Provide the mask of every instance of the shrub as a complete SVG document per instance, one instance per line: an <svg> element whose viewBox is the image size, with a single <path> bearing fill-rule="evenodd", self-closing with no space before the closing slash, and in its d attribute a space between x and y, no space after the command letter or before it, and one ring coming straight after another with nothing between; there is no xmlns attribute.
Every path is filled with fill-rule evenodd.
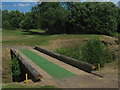
<svg viewBox="0 0 120 90"><path fill-rule="evenodd" d="M99 64L101 64L102 68L104 64L109 62L113 59L112 58L113 55L108 51L106 46L98 39L92 39L90 40L83 46L76 46L72 47L62 48L56 50L57 53L71 57L81 61L84 61L92 64L96 66Z"/></svg>
<svg viewBox="0 0 120 90"><path fill-rule="evenodd" d="M13 81L19 81L20 79L20 77L19 77L21 73L19 63L17 57L14 57L11 61L11 65L12 71Z"/></svg>
<svg viewBox="0 0 120 90"><path fill-rule="evenodd" d="M57 53L71 57L79 60L81 59L81 47L80 46L76 47L75 45L75 47L61 48L56 50Z"/></svg>
<svg viewBox="0 0 120 90"><path fill-rule="evenodd" d="M97 64L101 64L102 67L105 63L110 62L110 61L112 58L112 56L109 52L104 44L98 39L92 39L88 41L86 45L82 48L82 55L81 60L84 61L85 61L97 66Z"/></svg>
<svg viewBox="0 0 120 90"><path fill-rule="evenodd" d="M2 23L2 27L5 29L11 29L12 28L9 22L10 21L5 20L7 21L3 21Z"/></svg>

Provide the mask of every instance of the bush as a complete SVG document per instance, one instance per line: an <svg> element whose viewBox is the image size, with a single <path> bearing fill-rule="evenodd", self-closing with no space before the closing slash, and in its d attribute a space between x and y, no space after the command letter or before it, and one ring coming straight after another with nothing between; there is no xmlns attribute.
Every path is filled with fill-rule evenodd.
<svg viewBox="0 0 120 90"><path fill-rule="evenodd" d="M14 57L11 61L11 65L12 71L13 81L19 81L20 79L20 75L21 73L19 63L17 57Z"/></svg>
<svg viewBox="0 0 120 90"><path fill-rule="evenodd" d="M76 46L72 47L62 48L56 50L57 53L71 57L81 61L84 61L92 64L96 66L99 64L101 64L102 68L104 64L110 62L112 59L112 55L107 49L105 45L98 39L93 39L89 40L84 46Z"/></svg>
<svg viewBox="0 0 120 90"><path fill-rule="evenodd" d="M61 48L56 50L57 53L68 56L74 58L78 60L81 60L81 47L80 46L78 47L75 46L75 47Z"/></svg>
<svg viewBox="0 0 120 90"><path fill-rule="evenodd" d="M5 20L7 21L3 21L2 23L2 27L5 29L11 29L12 28L9 22L10 21Z"/></svg>
<svg viewBox="0 0 120 90"><path fill-rule="evenodd" d="M109 52L104 44L98 39L92 39L88 41L86 45L82 48L82 55L81 60L84 61L85 61L97 66L97 64L101 64L102 67L105 63L110 62L111 59L112 61L112 56Z"/></svg>

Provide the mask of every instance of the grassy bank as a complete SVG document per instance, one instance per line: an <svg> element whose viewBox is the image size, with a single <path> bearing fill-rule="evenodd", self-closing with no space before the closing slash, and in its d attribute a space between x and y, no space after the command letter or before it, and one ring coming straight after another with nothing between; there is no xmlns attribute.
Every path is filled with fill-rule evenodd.
<svg viewBox="0 0 120 90"><path fill-rule="evenodd" d="M36 31L37 30L32 30L29 32L22 32L22 30L3 30L3 39L2 41L3 45L17 45L32 46L37 45L42 46L46 46L52 43L49 41L54 40L58 40L73 39L88 38L92 38L101 36L99 35L95 35L79 34L66 34L50 35L46 35L43 31L39 31L39 34L37 31L37 34L32 34L30 33L33 32L35 33Z"/></svg>

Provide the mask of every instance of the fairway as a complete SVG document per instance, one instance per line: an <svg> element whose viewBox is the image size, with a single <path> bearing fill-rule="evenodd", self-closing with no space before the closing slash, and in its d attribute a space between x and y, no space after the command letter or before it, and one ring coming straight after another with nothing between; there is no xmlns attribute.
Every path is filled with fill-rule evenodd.
<svg viewBox="0 0 120 90"><path fill-rule="evenodd" d="M31 60L45 71L54 78L57 79L67 78L70 77L75 76L75 74L69 71L68 71L61 67L49 61L43 57L39 55L38 55L30 50L26 49L21 49L23 50L19 50Z"/></svg>

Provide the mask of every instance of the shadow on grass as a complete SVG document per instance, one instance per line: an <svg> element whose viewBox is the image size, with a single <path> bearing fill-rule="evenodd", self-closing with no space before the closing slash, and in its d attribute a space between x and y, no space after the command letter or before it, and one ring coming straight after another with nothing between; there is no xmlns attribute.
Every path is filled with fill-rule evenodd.
<svg viewBox="0 0 120 90"><path fill-rule="evenodd" d="M27 32L23 31L24 32L26 32L22 34L25 35L41 35L46 36L51 35L44 32L35 32L31 31Z"/></svg>
<svg viewBox="0 0 120 90"><path fill-rule="evenodd" d="M17 41L15 40L11 40L13 41L0 41L0 43L12 43Z"/></svg>

